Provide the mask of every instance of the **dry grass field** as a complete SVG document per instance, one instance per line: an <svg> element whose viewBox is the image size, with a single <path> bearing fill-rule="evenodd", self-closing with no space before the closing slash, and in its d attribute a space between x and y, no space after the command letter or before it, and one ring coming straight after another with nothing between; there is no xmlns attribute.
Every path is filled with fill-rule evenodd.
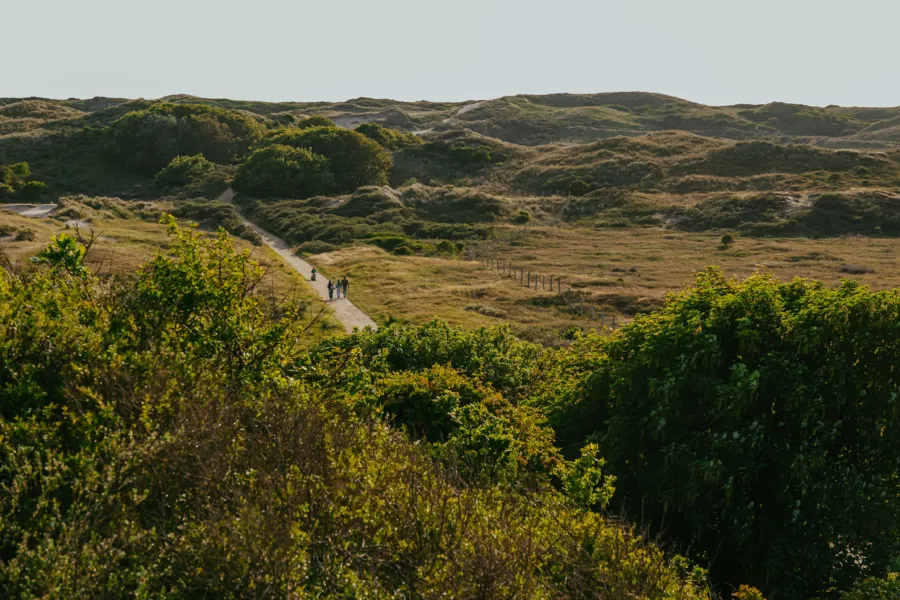
<svg viewBox="0 0 900 600"><path fill-rule="evenodd" d="M856 279L876 290L900 286L900 242L897 238L849 236L814 239L798 237L776 238L740 237L727 249L721 247L721 232L689 233L659 228L594 229L585 227L537 226L524 233L512 228L506 230L508 241L481 246L478 254L503 261L534 275L561 277L563 294L527 287L511 276L476 261L443 258L396 256L371 246L358 246L309 257L327 277L349 276L351 299L382 324L390 320L421 323L437 316L455 324L473 327L507 322L521 337L550 344L562 343L561 334L571 326L601 329L600 314L609 326L613 314L618 325L662 305L666 294L689 286L696 273L711 265L720 267L726 275L744 278L759 270L786 281L799 276L837 286L843 278Z"/></svg>

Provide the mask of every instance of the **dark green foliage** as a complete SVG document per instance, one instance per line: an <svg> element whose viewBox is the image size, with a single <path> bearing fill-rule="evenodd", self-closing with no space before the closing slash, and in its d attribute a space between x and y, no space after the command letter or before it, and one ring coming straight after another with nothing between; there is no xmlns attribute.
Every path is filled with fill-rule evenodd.
<svg viewBox="0 0 900 600"><path fill-rule="evenodd" d="M214 163L229 164L241 159L264 134L265 128L252 118L241 113L198 104L181 104L157 103L146 109L128 113L114 122L105 132L107 155L114 161L127 168L147 172L155 172L166 165L178 155L189 156L201 154Z"/></svg>
<svg viewBox="0 0 900 600"><path fill-rule="evenodd" d="M278 144L307 149L330 160L329 167L334 176L334 185L331 191L343 193L351 192L362 186L373 185L385 185L392 163L391 155L377 143L354 131L333 127L314 127L303 130L290 129L265 140L266 145Z"/></svg>
<svg viewBox="0 0 900 600"><path fill-rule="evenodd" d="M531 221L531 214L526 211L519 211L519 213L513 218L513 222L518 225L522 225L524 226Z"/></svg>
<svg viewBox="0 0 900 600"><path fill-rule="evenodd" d="M365 123L359 126L354 130L375 141L388 150L397 150L408 147L421 145L422 141L419 137L411 133L386 128L376 123Z"/></svg>
<svg viewBox="0 0 900 600"><path fill-rule="evenodd" d="M177 188L202 181L214 172L216 166L200 154L192 156L177 156L166 166L156 174L155 179L156 185L162 189Z"/></svg>
<svg viewBox="0 0 900 600"><path fill-rule="evenodd" d="M47 187L45 183L31 179L32 173L29 165L26 161L6 165L0 164L0 202L10 202L15 201L27 203L38 203Z"/></svg>
<svg viewBox="0 0 900 600"><path fill-rule="evenodd" d="M730 234L726 234L722 236L721 240L720 240L723 247L727 248L733 244L734 242L734 237Z"/></svg>
<svg viewBox="0 0 900 600"><path fill-rule="evenodd" d="M202 226L213 229L223 228L233 235L247 240L256 245L262 245L262 238L241 220L234 206L229 204L201 199L193 199L177 204L172 214L179 218L195 221Z"/></svg>
<svg viewBox="0 0 900 600"><path fill-rule="evenodd" d="M254 152L238 169L234 178L233 187L236 191L261 198L275 197L304 198L324 193L333 187L334 180L328 159L305 148L296 148L288 145L277 144L266 146Z"/></svg>
<svg viewBox="0 0 900 600"><path fill-rule="evenodd" d="M629 513L641 515L652 527L702 560L712 561L710 574L716 582L746 582L777 598L807 598L848 587L868 572L883 572L900 551L900 471L897 464L900 453L900 378L895 365L900 352L900 292L874 292L850 282L833 291L809 282L782 283L757 275L742 283L725 279L716 270L699 275L695 288L672 298L661 312L637 319L606 344L594 339L572 359L589 373L583 382L549 396L564 445L596 441Z"/></svg>
<svg viewBox="0 0 900 600"><path fill-rule="evenodd" d="M591 189L589 185L584 180L580 179L575 179L569 186L568 190L570 195L577 196L582 196L588 193Z"/></svg>
<svg viewBox="0 0 900 600"><path fill-rule="evenodd" d="M39 203L47 187L45 183L38 181L27 181L18 188L17 195L17 199L26 203Z"/></svg>
<svg viewBox="0 0 900 600"><path fill-rule="evenodd" d="M457 246L449 240L441 240L436 246L436 250L439 252L449 254L455 254L457 251Z"/></svg>

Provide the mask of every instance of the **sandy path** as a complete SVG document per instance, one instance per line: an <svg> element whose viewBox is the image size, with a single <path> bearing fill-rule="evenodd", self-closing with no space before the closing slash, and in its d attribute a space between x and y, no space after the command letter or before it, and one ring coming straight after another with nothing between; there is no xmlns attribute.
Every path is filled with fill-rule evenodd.
<svg viewBox="0 0 900 600"><path fill-rule="evenodd" d="M12 211L26 217L38 218L47 216L57 208L57 204L44 204L40 205L26 204L0 204L0 208Z"/></svg>
<svg viewBox="0 0 900 600"><path fill-rule="evenodd" d="M244 217L240 212L239 208L235 205L236 209L242 220L260 236L266 244L282 257L286 262L306 279L308 284L313 288L322 299L328 301L327 279L319 274L316 281L309 281L312 268L311 264L295 255L290 246L281 239L265 231ZM356 328L361 329L368 327L375 329L379 328L376 323L349 300L344 298L329 302L329 305L344 326L346 331L350 334ZM223 202L231 204L234 194L229 187L218 199ZM354 290L352 280L350 286L350 291Z"/></svg>

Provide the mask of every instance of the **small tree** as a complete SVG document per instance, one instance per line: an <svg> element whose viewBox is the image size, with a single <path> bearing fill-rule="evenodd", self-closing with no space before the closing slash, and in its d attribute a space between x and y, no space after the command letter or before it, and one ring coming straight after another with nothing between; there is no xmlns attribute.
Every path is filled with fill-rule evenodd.
<svg viewBox="0 0 900 600"><path fill-rule="evenodd" d="M513 219L513 222L518 225L521 225L527 232L527 225L530 221L532 217L530 213L523 210L518 213Z"/></svg>
<svg viewBox="0 0 900 600"><path fill-rule="evenodd" d="M580 179L577 179L571 183L569 187L569 193L574 196L582 196L586 194L590 191L590 186L584 181Z"/></svg>
<svg viewBox="0 0 900 600"><path fill-rule="evenodd" d="M215 168L214 164L206 159L201 153L191 156L177 156L166 166L158 172L155 178L156 185L162 189L181 187L190 184L200 182L213 172Z"/></svg>
<svg viewBox="0 0 900 600"><path fill-rule="evenodd" d="M41 251L34 260L38 262L49 264L53 271L64 270L73 275L82 275L86 273L84 262L87 250L84 245L80 244L77 239L61 232L58 236L52 236L50 244Z"/></svg>
<svg viewBox="0 0 900 600"><path fill-rule="evenodd" d="M726 234L722 236L720 241L723 248L728 249L734 242L734 237L730 234Z"/></svg>

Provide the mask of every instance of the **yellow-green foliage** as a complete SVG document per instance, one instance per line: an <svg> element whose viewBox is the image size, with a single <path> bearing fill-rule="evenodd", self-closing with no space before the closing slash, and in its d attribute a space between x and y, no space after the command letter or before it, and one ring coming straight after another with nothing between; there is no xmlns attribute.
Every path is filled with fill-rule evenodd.
<svg viewBox="0 0 900 600"><path fill-rule="evenodd" d="M528 361L543 352L498 330L467 333L439 326L364 334L306 352L297 342L302 333L295 306L275 305L253 292L262 271L223 234L211 240L173 227L169 253L152 258L132 280L117 283L39 266L23 270L4 264L0 283L0 597L220 598L267 597L466 598L501 597L709 598L700 573L666 557L632 530L575 504L539 471L504 473L504 478L461 479L471 450L491 450L476 437L494 423L528 463L530 445L554 452L534 410L513 406L529 386ZM450 408L437 419L467 436L456 455L418 444L380 417L397 399L408 405ZM572 465L572 478L593 487L596 464ZM467 406L482 408L473 428L458 412Z"/></svg>

